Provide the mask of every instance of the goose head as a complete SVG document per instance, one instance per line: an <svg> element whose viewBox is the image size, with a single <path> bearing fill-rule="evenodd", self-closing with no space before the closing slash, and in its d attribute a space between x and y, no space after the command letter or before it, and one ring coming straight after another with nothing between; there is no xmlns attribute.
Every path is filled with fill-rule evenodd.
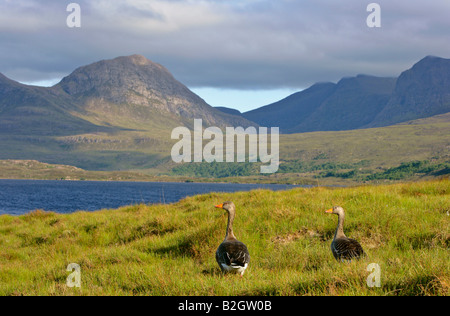
<svg viewBox="0 0 450 316"><path fill-rule="evenodd" d="M324 212L332 214L337 214L339 216L344 215L344 209L342 207L338 206L334 206L333 208L329 209L326 211Z"/></svg>
<svg viewBox="0 0 450 316"><path fill-rule="evenodd" d="M234 214L235 212L235 206L233 202L230 202L228 201L221 204L215 206L216 208L220 208L225 210L230 214Z"/></svg>

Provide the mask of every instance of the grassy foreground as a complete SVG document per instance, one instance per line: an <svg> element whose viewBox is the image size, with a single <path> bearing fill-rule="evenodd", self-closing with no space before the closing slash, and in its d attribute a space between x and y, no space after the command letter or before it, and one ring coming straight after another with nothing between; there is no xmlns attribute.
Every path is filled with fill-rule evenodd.
<svg viewBox="0 0 450 316"><path fill-rule="evenodd" d="M136 205L114 210L104 210L90 213L82 212L66 215L38 211L20 217L0 216L0 295L450 295L450 180L389 185L331 189L326 188L298 189L282 192L262 190L230 194L216 193L191 197L170 205ZM250 265L242 279L236 275L221 275L213 254L225 235L226 217L223 211L214 209L214 204L230 199L238 206L234 230L237 237L248 245L251 256ZM323 213L333 205L342 205L347 211L345 230L347 235L360 241L369 257L346 264L335 261L329 248L337 220L336 216ZM70 288L65 284L70 272L65 270L71 262L81 266L81 288ZM377 263L380 268L381 287L369 287L365 281L373 271L366 271L369 263Z"/></svg>

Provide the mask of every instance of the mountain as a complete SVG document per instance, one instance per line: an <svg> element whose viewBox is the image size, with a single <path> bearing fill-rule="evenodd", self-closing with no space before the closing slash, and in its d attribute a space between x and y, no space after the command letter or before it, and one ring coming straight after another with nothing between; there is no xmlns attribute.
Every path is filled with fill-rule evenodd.
<svg viewBox="0 0 450 316"><path fill-rule="evenodd" d="M295 127L302 122L304 122L311 114L315 112L324 101L335 89L335 84L331 83L318 83L307 89L293 94L282 100L274 103L242 114L247 119L257 122L262 126L274 127L280 127L281 132L285 133L292 132Z"/></svg>
<svg viewBox="0 0 450 316"><path fill-rule="evenodd" d="M341 79L335 86L332 93L317 107L318 108L290 131L296 133L314 131L329 131L350 130L359 128L371 122L389 99L395 84L395 78L385 78L363 75L359 75L355 77Z"/></svg>
<svg viewBox="0 0 450 316"><path fill-rule="evenodd" d="M296 93L280 101L255 110L243 113L244 117L264 126L279 126L282 132L289 133L296 133L316 131L348 130L358 128L371 122L383 107L392 93L395 83L395 78L381 78L364 75L359 75L355 77L343 78L337 84L331 83L318 83L305 90Z"/></svg>
<svg viewBox="0 0 450 316"><path fill-rule="evenodd" d="M167 69L139 55L134 55L97 62L77 69L55 86L48 88L24 85L9 79L0 73L0 134L41 135L58 136L97 132L105 132L123 129L134 129L136 121L153 125L159 120L158 115L166 118L172 128L181 125L192 126L194 118L203 119L205 125L224 126L247 126L255 124L239 116L223 113L215 109L175 79Z"/></svg>
<svg viewBox="0 0 450 316"><path fill-rule="evenodd" d="M43 162L73 165L90 170L112 170L142 168L151 168L170 157L171 139L171 132L175 127L182 126L193 127L193 119L203 119L203 127L212 126L241 126L245 127L257 125L240 116L224 113L212 107L177 80L173 76L166 68L139 55L132 55L97 62L77 69L52 87L40 87L21 84L0 74L0 159L35 159Z"/></svg>
<svg viewBox="0 0 450 316"><path fill-rule="evenodd" d="M397 78L388 78L360 75L341 79L338 83L324 83L316 84L307 89L296 93L282 100L255 110L243 113L242 116L263 126L278 126L283 133L298 133L316 131L334 131L387 126L415 119L430 117L436 115L450 112L450 59L428 56L417 63L410 69L404 72Z"/></svg>
<svg viewBox="0 0 450 316"><path fill-rule="evenodd" d="M110 60L103 60L77 69L58 84L54 89L61 89L83 106L85 110L96 112L110 111L110 106L135 106L137 109L129 108L125 111L121 111L124 116L130 115L132 119L142 119L142 115L148 114L145 110L149 110L172 116L176 116L187 123L196 118L203 119L205 125L224 126L242 125L247 126L253 124L238 116L226 115L210 106L202 99L177 80L173 76L166 68L159 64L155 63L140 55L120 57Z"/></svg>
<svg viewBox="0 0 450 316"><path fill-rule="evenodd" d="M368 126L369 127L384 126L411 120L429 117L450 112L450 59L446 59L432 56L427 56L416 64L410 69L404 72L399 77L394 92L386 105Z"/></svg>

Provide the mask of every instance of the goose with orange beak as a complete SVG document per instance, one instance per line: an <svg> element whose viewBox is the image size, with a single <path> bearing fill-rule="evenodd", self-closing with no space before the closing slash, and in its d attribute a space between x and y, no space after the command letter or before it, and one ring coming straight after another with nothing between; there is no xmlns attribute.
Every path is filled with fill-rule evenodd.
<svg viewBox="0 0 450 316"><path fill-rule="evenodd" d="M334 214L338 215L338 222L333 240L331 244L331 248L333 255L337 260L342 261L346 261L359 258L365 254L362 247L359 242L353 239L347 237L344 233L343 227L344 225L345 213L343 208L339 206L336 206L331 209L327 210L326 213Z"/></svg>
<svg viewBox="0 0 450 316"><path fill-rule="evenodd" d="M236 238L233 232L233 223L236 211L234 203L230 202L225 202L214 207L224 209L228 214L228 220L225 238L223 242L219 246L216 252L216 260L220 268L224 272L231 272L238 273L242 277L249 263L250 259L249 252L245 244L238 240Z"/></svg>

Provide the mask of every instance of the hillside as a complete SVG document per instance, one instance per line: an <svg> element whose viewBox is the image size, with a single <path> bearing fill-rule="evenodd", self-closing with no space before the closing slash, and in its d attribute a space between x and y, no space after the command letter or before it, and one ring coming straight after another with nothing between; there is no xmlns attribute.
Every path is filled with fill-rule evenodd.
<svg viewBox="0 0 450 316"><path fill-rule="evenodd" d="M373 127L380 127L450 112L450 59L427 56L397 78L384 78L365 75L361 75L341 79L338 83L324 83L316 84L307 89L296 93L280 101L242 114L246 118L264 126L277 126L285 133L298 133L316 131L337 131Z"/></svg>
<svg viewBox="0 0 450 316"><path fill-rule="evenodd" d="M79 133L101 132L112 131L112 128L105 126L100 126L93 124L74 115L73 111L79 111L81 108L75 104L75 102L65 95L60 93L53 89L24 85L9 79L0 73L0 136L2 139L17 136L29 135L52 136L61 136ZM7 147L2 146L4 152Z"/></svg>
<svg viewBox="0 0 450 316"><path fill-rule="evenodd" d="M32 160L0 160L0 179L33 179L42 180L84 180L117 181L156 181L155 177L136 172L118 171L88 171L72 166L65 165L47 164Z"/></svg>
<svg viewBox="0 0 450 316"><path fill-rule="evenodd" d="M450 174L450 113L445 114L386 127L343 131L316 132L280 135L280 167L276 174L263 176L259 175L259 166L251 163L225 164L192 163L173 167L172 172L176 175L203 177L208 175L213 178L244 177L243 181L260 181L298 183L303 183L342 184L374 180L392 179L392 173L404 163L420 162L417 167L411 168L395 180L416 179L428 176L441 176Z"/></svg>
<svg viewBox="0 0 450 316"><path fill-rule="evenodd" d="M117 156L102 154L102 159L111 159L97 163L109 163L114 166L130 165L130 172L111 171L107 172L82 170L68 166L50 165L34 162L8 160L0 161L0 178L41 179L57 179L61 178L103 180L139 180L162 181L184 181L192 177L197 181L285 183L321 184L336 185L347 185L361 182L387 180L414 180L430 177L445 176L450 174L450 139L450 113L429 118L406 122L393 126L349 131L327 132L317 132L280 135L280 166L278 172L272 175L260 175L259 171L260 165L252 163L201 163L175 164L168 158L159 160L159 164L150 166L144 170L132 164L140 160L144 155L130 156L113 151ZM118 143L110 143L107 137L101 142L98 135L92 138L74 139L73 143L84 143L73 147L72 153L75 159L82 157L88 153L92 153L90 148L111 148L121 146L143 151L137 144L127 144L125 139ZM72 138L64 137L68 143Z"/></svg>
<svg viewBox="0 0 450 316"><path fill-rule="evenodd" d="M187 198L177 203L168 205L136 205L114 210L60 214L39 211L20 216L0 216L0 295L103 295L258 296L348 295L393 296L448 296L450 292L450 274L448 256L449 236L450 180L382 186L368 186L352 188L329 188L297 189L277 192L262 190L230 194L214 193ZM225 234L227 216L213 206L227 200L233 201L238 208L233 230L238 239L247 244L252 258L243 279L235 275L222 276L214 255ZM336 216L323 212L336 204L346 209L345 233L360 242L368 257L346 264L340 263L333 258L330 247L337 221ZM70 272L66 270L70 263L79 264L81 271L81 288L71 288L65 285ZM373 271L367 268L370 263L376 263L381 270L379 287L368 287L366 280Z"/></svg>

